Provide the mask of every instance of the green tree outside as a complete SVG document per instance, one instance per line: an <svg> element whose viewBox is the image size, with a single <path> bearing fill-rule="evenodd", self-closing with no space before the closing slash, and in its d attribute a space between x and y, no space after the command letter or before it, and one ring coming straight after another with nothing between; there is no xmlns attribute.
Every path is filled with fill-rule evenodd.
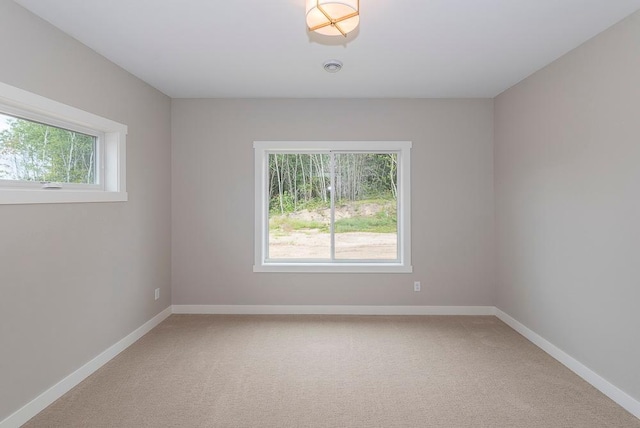
<svg viewBox="0 0 640 428"><path fill-rule="evenodd" d="M95 175L96 137L7 115L0 114L0 124L4 124L3 129L0 133L0 179L42 182L52 182L93 184L97 181Z"/></svg>

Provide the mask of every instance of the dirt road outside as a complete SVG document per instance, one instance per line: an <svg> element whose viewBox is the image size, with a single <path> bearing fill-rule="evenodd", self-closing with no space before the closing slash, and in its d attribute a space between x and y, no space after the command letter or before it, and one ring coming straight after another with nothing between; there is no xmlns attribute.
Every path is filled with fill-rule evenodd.
<svg viewBox="0 0 640 428"><path fill-rule="evenodd" d="M358 259L362 260L371 259L379 260L384 259L393 260L397 258L397 233L390 233L349 232L335 235L335 255L337 259ZM314 231L306 231L302 232L292 231L286 235L270 234L269 239L269 257L273 259L328 259L330 255L330 234Z"/></svg>

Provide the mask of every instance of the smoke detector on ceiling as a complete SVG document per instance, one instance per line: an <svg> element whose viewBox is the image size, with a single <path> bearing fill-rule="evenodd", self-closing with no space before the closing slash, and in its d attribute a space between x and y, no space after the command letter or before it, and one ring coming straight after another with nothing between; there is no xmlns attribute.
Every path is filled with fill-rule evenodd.
<svg viewBox="0 0 640 428"><path fill-rule="evenodd" d="M341 61L337 60L328 60L323 64L324 70L330 73L335 73L341 70L343 64Z"/></svg>

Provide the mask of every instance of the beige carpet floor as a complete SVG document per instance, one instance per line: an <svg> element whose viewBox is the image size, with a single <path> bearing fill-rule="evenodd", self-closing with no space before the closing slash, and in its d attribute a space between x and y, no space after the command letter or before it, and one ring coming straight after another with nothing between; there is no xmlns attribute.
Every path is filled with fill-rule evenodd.
<svg viewBox="0 0 640 428"><path fill-rule="evenodd" d="M387 316L249 316L173 315L164 322L27 423L25 427L472 427L640 427L638 420L495 317Z"/></svg>

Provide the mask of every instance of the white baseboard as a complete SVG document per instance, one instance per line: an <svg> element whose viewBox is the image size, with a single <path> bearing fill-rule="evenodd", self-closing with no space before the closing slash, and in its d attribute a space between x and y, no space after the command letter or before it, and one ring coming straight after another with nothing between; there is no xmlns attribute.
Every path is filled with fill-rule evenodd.
<svg viewBox="0 0 640 428"><path fill-rule="evenodd" d="M0 428L15 428L19 427L37 414L74 387L105 364L139 339L165 319L172 314L170 306L134 331L107 349L77 370L66 377L5 419L0 422Z"/></svg>
<svg viewBox="0 0 640 428"><path fill-rule="evenodd" d="M602 377L568 354L498 308L495 308L495 315L501 320L558 361L564 365L629 412L640 419L640 402L629 395Z"/></svg>
<svg viewBox="0 0 640 428"><path fill-rule="evenodd" d="M324 305L172 305L173 314L249 314L253 315L264 314L306 314L329 315L477 315L495 315L495 306L380 306Z"/></svg>

